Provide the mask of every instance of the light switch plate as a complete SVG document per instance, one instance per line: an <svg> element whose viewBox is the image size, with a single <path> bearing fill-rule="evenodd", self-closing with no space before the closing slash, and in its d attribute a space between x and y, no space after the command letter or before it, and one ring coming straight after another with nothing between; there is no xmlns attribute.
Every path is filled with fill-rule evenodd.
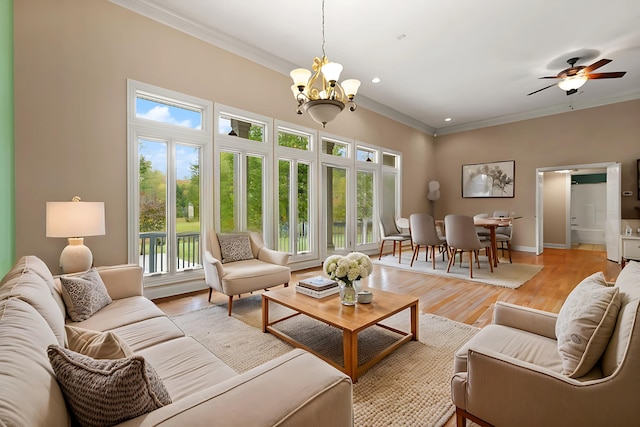
<svg viewBox="0 0 640 427"><path fill-rule="evenodd" d="M627 197L629 197L633 195L633 192L631 191L623 191L622 194L622 196Z"/></svg>

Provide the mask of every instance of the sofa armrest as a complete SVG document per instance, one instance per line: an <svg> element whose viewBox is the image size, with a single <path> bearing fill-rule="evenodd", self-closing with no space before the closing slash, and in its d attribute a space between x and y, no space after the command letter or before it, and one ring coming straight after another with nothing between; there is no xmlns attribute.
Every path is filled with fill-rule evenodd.
<svg viewBox="0 0 640 427"><path fill-rule="evenodd" d="M261 261L284 266L288 265L290 254L286 252L276 251L263 246L258 253L258 259Z"/></svg>
<svg viewBox="0 0 640 427"><path fill-rule="evenodd" d="M134 264L121 264L123 265L105 266L96 268L106 287L109 294L112 299L116 300L134 296L143 296L143 272L141 266Z"/></svg>
<svg viewBox="0 0 640 427"><path fill-rule="evenodd" d="M499 301L495 303L494 309L493 322L495 324L507 326L529 332L556 340L555 329L557 314Z"/></svg>
<svg viewBox="0 0 640 427"><path fill-rule="evenodd" d="M220 260L214 257L210 251L205 251L204 257L204 261L205 261L203 265L205 274L205 281L208 286L222 293L222 285L221 280L224 275L224 269Z"/></svg>
<svg viewBox="0 0 640 427"><path fill-rule="evenodd" d="M350 378L315 356L303 350L295 349L288 353L235 377L215 385L147 414L125 422L120 426L211 426L250 426L254 427L279 426L353 426L352 384Z"/></svg>

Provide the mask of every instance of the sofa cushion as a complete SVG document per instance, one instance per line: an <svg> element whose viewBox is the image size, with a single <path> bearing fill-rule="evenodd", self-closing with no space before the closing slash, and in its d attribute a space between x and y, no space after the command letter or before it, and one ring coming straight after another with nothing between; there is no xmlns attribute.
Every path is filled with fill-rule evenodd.
<svg viewBox="0 0 640 427"><path fill-rule="evenodd" d="M119 327L111 330L131 348L136 353L145 348L156 345L160 343L185 336L184 332L173 322L166 316L156 317L139 321L135 323Z"/></svg>
<svg viewBox="0 0 640 427"><path fill-rule="evenodd" d="M0 394L0 426L26 426L33 427L66 426L70 424L69 417L62 392L56 381L55 376L46 353L47 345L57 344L58 340L45 320L28 302L18 298L10 298L0 302Z"/></svg>
<svg viewBox="0 0 640 427"><path fill-rule="evenodd" d="M69 319L66 323L76 326L91 330L102 331L112 330L127 325L131 325L144 320L159 317L165 317L164 312L155 304L150 300L142 296L136 296L127 298L114 300L113 302L95 313L87 319L80 322L73 322Z"/></svg>
<svg viewBox="0 0 640 427"><path fill-rule="evenodd" d="M250 239L248 234L220 234L218 236L222 257L222 264L227 263L251 259L255 258L254 257L251 247Z"/></svg>
<svg viewBox="0 0 640 427"><path fill-rule="evenodd" d="M133 352L126 343L116 334L112 332L106 332L94 331L82 328L66 325L65 327L67 338L67 348L73 351L95 359L118 359L132 356Z"/></svg>
<svg viewBox="0 0 640 427"><path fill-rule="evenodd" d="M169 394L151 365L140 356L111 360L97 360L55 345L49 345L47 352L52 366L67 402L80 424L84 426L110 426L147 413L171 403Z"/></svg>
<svg viewBox="0 0 640 427"><path fill-rule="evenodd" d="M78 322L86 319L102 308L111 303L112 301L100 276L95 268L92 268L81 275L65 276L61 277L62 291L62 295L70 318L74 321Z"/></svg>
<svg viewBox="0 0 640 427"><path fill-rule="evenodd" d="M58 340L59 345L64 345L65 335L64 327L65 317L54 297L51 289L44 279L37 273L26 267L22 267L18 266L10 271L11 278L3 282L3 284L0 288L0 299L15 297L23 300L30 304L46 321Z"/></svg>
<svg viewBox="0 0 640 427"><path fill-rule="evenodd" d="M556 333L559 351L563 366L563 374L573 378L578 378L588 373L601 357L608 343L615 326L620 304L618 296L618 288L607 286L606 280L601 271L586 278L576 286L566 299L558 315L556 326Z"/></svg>

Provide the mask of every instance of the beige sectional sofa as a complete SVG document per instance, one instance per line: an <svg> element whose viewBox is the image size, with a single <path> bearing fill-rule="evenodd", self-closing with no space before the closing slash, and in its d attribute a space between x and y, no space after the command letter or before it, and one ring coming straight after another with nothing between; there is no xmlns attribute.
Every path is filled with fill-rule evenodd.
<svg viewBox="0 0 640 427"><path fill-rule="evenodd" d="M44 263L36 256L27 256L20 259L0 282L0 426L70 426L72 417L47 355L47 346L54 345L64 347L67 343L65 324L96 331L111 331L127 344L132 352L153 367L170 396L172 403L123 422L122 426L199 426L345 426L353 424L352 385L348 377L311 354L301 350L296 350L242 374L237 373L194 339L185 335L154 303L143 296L141 268L132 264L97 269L112 301L82 322L73 322L68 318L65 304L60 294L60 280L53 277Z"/></svg>

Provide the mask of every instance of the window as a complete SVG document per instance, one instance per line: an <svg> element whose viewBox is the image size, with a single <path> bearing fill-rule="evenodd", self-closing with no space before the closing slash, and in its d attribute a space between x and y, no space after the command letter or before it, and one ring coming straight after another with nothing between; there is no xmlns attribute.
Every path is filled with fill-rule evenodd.
<svg viewBox="0 0 640 427"><path fill-rule="evenodd" d="M273 146L271 142L272 120L266 117L222 105L216 103L214 114L218 131L214 143L214 164L216 164L214 179L215 197L215 228L220 232L249 231L260 231L268 247L274 247L274 217L270 206L274 206L272 171Z"/></svg>
<svg viewBox="0 0 640 427"><path fill-rule="evenodd" d="M202 245L204 232L210 227L200 221L211 208L210 185L202 176L211 176L211 141L212 106L210 102L130 80L128 84L129 114L128 122L129 130L128 144L129 158L129 232L129 261L143 266L145 277L145 286L152 287L159 284L202 278Z"/></svg>

